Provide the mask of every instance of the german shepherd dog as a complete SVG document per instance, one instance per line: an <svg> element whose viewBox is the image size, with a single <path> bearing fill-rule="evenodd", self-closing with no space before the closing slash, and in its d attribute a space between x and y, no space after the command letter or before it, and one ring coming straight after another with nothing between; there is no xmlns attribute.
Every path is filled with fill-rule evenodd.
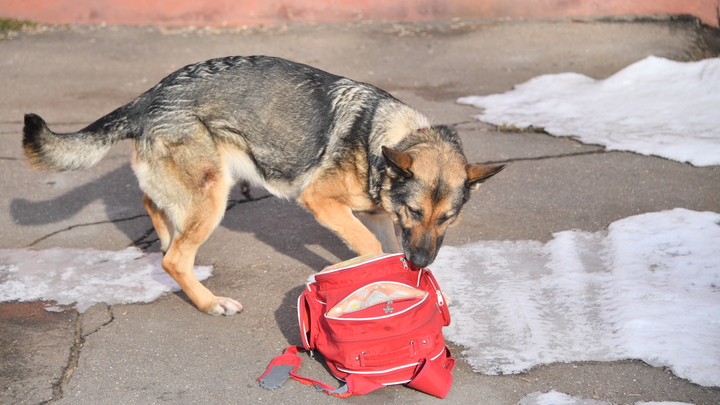
<svg viewBox="0 0 720 405"><path fill-rule="evenodd" d="M42 118L34 114L25 115L22 144L29 163L36 169L55 171L82 169L97 163L115 143L130 137L134 142L132 166L144 195L142 200L160 240L163 252L162 267L179 285L200 310L212 315L232 315L243 307L233 299L215 296L196 279L193 270L196 252L223 218L231 186L242 179L279 197L295 198L359 255L400 251L393 224L398 225L404 255L422 268L434 261L447 227L456 221L472 190L505 167L467 164L457 132L446 126L435 126L424 116L378 88L280 58L257 56L218 58L187 66L173 73L147 92L75 133L61 134L51 132Z"/></svg>

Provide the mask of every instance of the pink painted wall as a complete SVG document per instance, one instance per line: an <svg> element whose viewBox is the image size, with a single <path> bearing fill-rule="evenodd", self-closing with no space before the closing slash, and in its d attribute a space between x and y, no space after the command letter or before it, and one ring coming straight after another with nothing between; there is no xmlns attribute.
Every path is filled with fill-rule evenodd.
<svg viewBox="0 0 720 405"><path fill-rule="evenodd" d="M445 20L458 17L465 19L530 18L668 14L672 15L689 14L700 18L704 24L718 27L720 22L720 0L0 0L0 17L27 19L49 24L108 24L112 25L211 26L263 25L283 23L308 23L374 21L412 21Z"/></svg>

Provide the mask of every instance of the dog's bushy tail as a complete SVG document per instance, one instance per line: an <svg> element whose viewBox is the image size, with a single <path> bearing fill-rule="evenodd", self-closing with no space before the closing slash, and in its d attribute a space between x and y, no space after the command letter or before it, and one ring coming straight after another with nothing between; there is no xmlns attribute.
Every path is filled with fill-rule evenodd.
<svg viewBox="0 0 720 405"><path fill-rule="evenodd" d="M107 153L111 146L123 139L133 137L138 133L137 124L129 124L128 115L130 104L118 109L94 122L87 127L75 133L56 133L50 130L44 120L36 114L26 114L24 118L23 139L23 146L26 158L32 167L39 170L58 171L74 170L89 167L95 164Z"/></svg>

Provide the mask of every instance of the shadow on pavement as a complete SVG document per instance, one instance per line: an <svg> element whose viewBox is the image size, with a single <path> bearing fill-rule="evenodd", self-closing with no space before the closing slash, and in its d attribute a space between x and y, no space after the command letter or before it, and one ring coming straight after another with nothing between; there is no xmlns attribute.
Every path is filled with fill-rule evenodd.
<svg viewBox="0 0 720 405"><path fill-rule="evenodd" d="M298 261L317 271L333 263L307 248L312 245L320 246L342 260L355 256L334 234L317 223L312 216L294 201L284 201L265 194L251 201L243 198L239 200L231 200L226 216L221 225L233 231L250 233L257 239L282 254ZM32 201L22 198L12 199L10 206L10 213L15 223L21 226L35 226L56 223L72 218L93 202L100 200L104 203L107 219L132 240L137 239L137 225L127 219L146 215L141 203L142 193L129 163L92 181L77 187L55 198L41 201ZM232 192L241 194L237 185ZM151 229L152 225L148 217L147 228Z"/></svg>

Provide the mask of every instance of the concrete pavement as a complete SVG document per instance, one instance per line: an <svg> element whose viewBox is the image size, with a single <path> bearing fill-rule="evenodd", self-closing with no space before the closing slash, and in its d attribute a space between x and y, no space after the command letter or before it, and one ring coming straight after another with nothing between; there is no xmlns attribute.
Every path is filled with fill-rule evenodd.
<svg viewBox="0 0 720 405"><path fill-rule="evenodd" d="M158 252L158 244L140 200L142 194L129 167L129 141L115 146L100 164L89 170L56 174L31 172L25 165L20 144L23 113L38 112L56 131L74 131L130 100L174 70L190 63L219 56L262 54L280 56L379 86L438 121L458 126L470 162L509 162L508 168L473 195L460 225L450 230L445 244L460 245L479 240L549 240L553 232L574 229L597 231L613 221L635 214L677 208L720 212L720 167L698 167L631 153L607 152L601 147L532 132L504 132L469 118L478 110L454 103L457 97L502 92L539 74L573 71L601 79L651 54L685 61L712 55L699 27L688 21L623 22L554 20L515 22L326 25L227 30L164 30L146 27L70 27L23 34L0 43L0 248L89 247L117 251L134 244ZM328 264L352 257L352 253L295 203L269 197L263 190L251 190L255 200L247 202L237 188L223 223L199 251L197 264L215 266L214 275L204 283L216 293L239 299L246 309L234 317L212 317L199 313L182 294L169 294L149 304L97 305L80 315L69 307L58 313L45 311L43 303L0 303L0 404L239 403L311 404L338 402L294 381L273 392L259 388L254 380L286 345L299 343L294 303L308 276ZM589 362L540 366L522 375L482 376L461 361L454 371L455 383L445 403L514 404L531 392L552 390L621 404L643 401L679 401L705 405L720 403L720 389L697 386L637 360L603 363ZM441 403L437 399L404 387L389 387L365 396L346 399L347 403ZM306 357L302 372L311 377L332 380L320 363Z"/></svg>

